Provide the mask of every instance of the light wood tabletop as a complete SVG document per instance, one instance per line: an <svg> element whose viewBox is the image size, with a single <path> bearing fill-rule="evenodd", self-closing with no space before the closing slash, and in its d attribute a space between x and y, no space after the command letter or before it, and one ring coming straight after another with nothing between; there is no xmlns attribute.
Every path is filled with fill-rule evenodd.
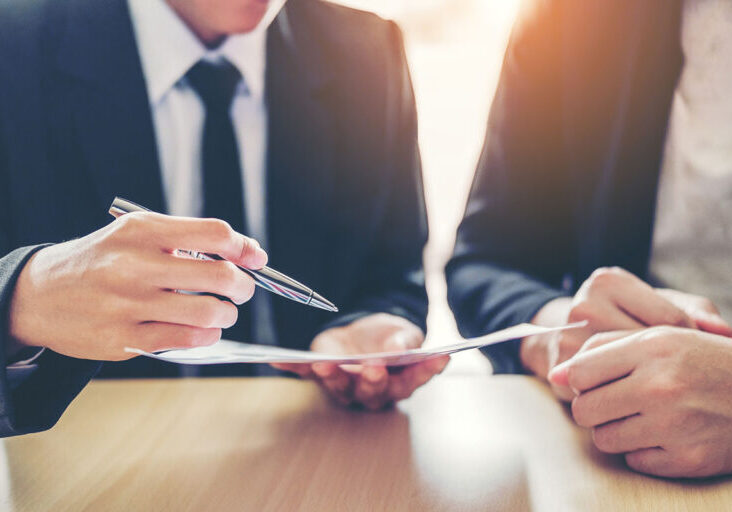
<svg viewBox="0 0 732 512"><path fill-rule="evenodd" d="M543 385L527 377L473 377L444 375L434 380L394 410L381 413L352 412L330 404L312 383L277 378L206 380L114 381L94 382L75 400L58 425L48 432L4 440L0 454L0 509L10 511L197 511L262 510L266 511L491 510L530 511L613 510L729 510L732 506L732 479L688 483L650 478L627 471L619 458L601 455L591 447L589 434L571 424L566 412Z"/></svg>

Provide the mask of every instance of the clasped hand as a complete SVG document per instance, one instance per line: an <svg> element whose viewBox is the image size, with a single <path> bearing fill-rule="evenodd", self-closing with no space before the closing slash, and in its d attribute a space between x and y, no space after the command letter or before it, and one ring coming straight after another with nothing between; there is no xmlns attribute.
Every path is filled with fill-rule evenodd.
<svg viewBox="0 0 732 512"><path fill-rule="evenodd" d="M532 337L524 340L521 347L522 364L544 379L554 367L574 356L593 335L603 332L625 330L629 331L662 325L697 329L716 334L732 336L732 328L722 319L713 303L706 298L671 290L653 288L632 274L620 268L603 268L596 271L584 282L573 298L558 299L547 304L534 318L534 323L541 325L561 325L566 323L587 322L586 327L557 333L553 335ZM569 388L550 382L555 393L561 400L570 401L575 395Z"/></svg>
<svg viewBox="0 0 732 512"><path fill-rule="evenodd" d="M628 465L640 472L669 477L699 477L732 472L732 403L729 398L732 386L732 329L722 318L713 303L706 298L665 289L655 289L622 269L601 269L594 273L571 300L564 299L546 307L543 313L564 314L569 321L587 321L587 327L548 338L531 340L521 349L526 362L532 362L537 373L548 378L556 394L562 399L572 402L572 414L578 424L592 429L594 445L603 452L623 454Z"/></svg>
<svg viewBox="0 0 732 512"><path fill-rule="evenodd" d="M576 356L554 369L550 374L550 380L560 386L567 386L573 390L572 413L577 424L592 429L594 445L603 452L623 454L629 466L638 471L666 477L701 477L732 472L732 352L732 342L729 338L696 330L671 327L655 327L634 333L607 333L593 336Z"/></svg>

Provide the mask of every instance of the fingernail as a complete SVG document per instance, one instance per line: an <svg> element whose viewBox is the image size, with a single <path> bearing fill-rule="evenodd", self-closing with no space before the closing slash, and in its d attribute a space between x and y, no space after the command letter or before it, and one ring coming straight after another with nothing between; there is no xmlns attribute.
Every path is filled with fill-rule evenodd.
<svg viewBox="0 0 732 512"><path fill-rule="evenodd" d="M547 377L550 382L557 385L564 386L568 386L568 376L569 364L565 362L553 368L549 373Z"/></svg>
<svg viewBox="0 0 732 512"><path fill-rule="evenodd" d="M267 264L268 260L268 256L266 252L262 248L258 247L254 253L253 264L261 268Z"/></svg>

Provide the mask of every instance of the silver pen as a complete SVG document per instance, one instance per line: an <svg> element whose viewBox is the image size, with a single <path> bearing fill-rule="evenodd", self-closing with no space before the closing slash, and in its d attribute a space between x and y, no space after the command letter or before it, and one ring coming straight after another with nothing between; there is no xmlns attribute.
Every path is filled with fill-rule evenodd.
<svg viewBox="0 0 732 512"><path fill-rule="evenodd" d="M332 312L338 312L338 308L332 303L310 288L280 272L266 266L257 270L250 269L237 265L241 270L253 278L256 285L276 294L299 303ZM109 210L110 214L116 218L131 212L149 212L150 210L123 198L116 197ZM179 249L178 252L199 260L225 260L220 255L211 254Z"/></svg>

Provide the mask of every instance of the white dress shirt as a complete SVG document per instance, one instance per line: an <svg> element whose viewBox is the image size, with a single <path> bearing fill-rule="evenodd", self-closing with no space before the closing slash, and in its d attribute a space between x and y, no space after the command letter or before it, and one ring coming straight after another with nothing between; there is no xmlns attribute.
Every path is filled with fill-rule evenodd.
<svg viewBox="0 0 732 512"><path fill-rule="evenodd" d="M708 297L716 303L727 322L732 320L732 3L728 0L685 0L683 5L682 30L682 45L685 61L673 102L660 181L650 270L653 277L665 286Z"/></svg>
<svg viewBox="0 0 732 512"><path fill-rule="evenodd" d="M239 149L248 235L266 245L266 187L267 115L264 93L265 81L267 30L286 0L272 0L264 19L252 32L228 37L221 46L213 50L208 50L182 20L164 0L128 0L131 15L151 107L162 174L162 180L169 215L201 217L203 207L201 158L202 148L202 133L205 115L203 104L184 76L201 59L214 60L225 58L238 69L243 78L235 94L230 110Z"/></svg>
<svg viewBox="0 0 732 512"><path fill-rule="evenodd" d="M199 217L203 214L202 135L205 117L204 105L184 75L201 59L215 60L224 58L237 68L243 78L236 91L230 110L239 150L247 225L245 234L258 240L266 250L267 244L266 205L266 182L268 118L265 97L266 50L267 30L287 0L271 0L264 18L252 32L230 36L216 50L209 50L164 0L128 0L133 25L152 113L167 209L170 215ZM253 342L265 344L275 343L269 296L265 293L257 293L250 304L254 321Z"/></svg>

